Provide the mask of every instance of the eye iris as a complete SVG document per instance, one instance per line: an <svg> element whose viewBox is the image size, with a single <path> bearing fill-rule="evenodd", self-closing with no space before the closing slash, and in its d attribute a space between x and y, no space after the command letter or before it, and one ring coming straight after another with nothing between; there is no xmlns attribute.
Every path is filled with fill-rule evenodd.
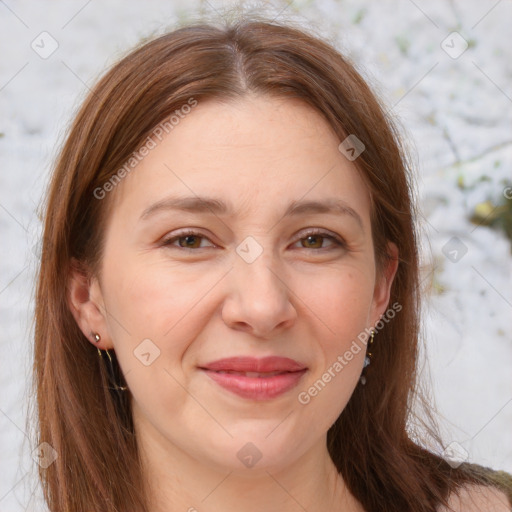
<svg viewBox="0 0 512 512"><path fill-rule="evenodd" d="M309 235L304 239L308 245L307 244L307 248L321 248L322 244L323 236L319 235ZM312 239L312 245L309 245L309 243Z"/></svg>
<svg viewBox="0 0 512 512"><path fill-rule="evenodd" d="M193 243L199 241L199 245L200 243L200 237L199 237L195 235L188 235L179 238L179 244L181 247L194 248L198 247L197 243ZM185 245L181 243L184 239L185 241Z"/></svg>

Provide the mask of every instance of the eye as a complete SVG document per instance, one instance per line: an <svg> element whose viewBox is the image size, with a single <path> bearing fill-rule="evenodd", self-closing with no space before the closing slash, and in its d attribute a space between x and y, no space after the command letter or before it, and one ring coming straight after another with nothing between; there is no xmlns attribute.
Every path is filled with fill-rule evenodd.
<svg viewBox="0 0 512 512"><path fill-rule="evenodd" d="M167 239L162 242L163 246L180 248L189 249L200 249L206 247L201 245L202 240L208 240L205 236L191 230L182 232L177 235ZM179 242L176 246L175 242Z"/></svg>
<svg viewBox="0 0 512 512"><path fill-rule="evenodd" d="M308 232L295 243L301 243L302 248L316 250L327 250L337 248L342 248L346 247L345 242L340 238L325 231L317 229ZM162 241L162 246L185 249L202 249L209 246L202 245L202 241L209 241L209 239L200 233L190 230L186 230L172 237ZM330 242L330 246L324 247L325 240ZM210 247L216 247L212 242Z"/></svg>
<svg viewBox="0 0 512 512"><path fill-rule="evenodd" d="M298 240L301 244L302 248L309 249L322 249L326 250L338 247L346 247L345 242L340 238L334 235L324 231L320 230L313 230L306 233L303 237ZM331 242L330 246L326 247L322 247L325 240L329 240Z"/></svg>

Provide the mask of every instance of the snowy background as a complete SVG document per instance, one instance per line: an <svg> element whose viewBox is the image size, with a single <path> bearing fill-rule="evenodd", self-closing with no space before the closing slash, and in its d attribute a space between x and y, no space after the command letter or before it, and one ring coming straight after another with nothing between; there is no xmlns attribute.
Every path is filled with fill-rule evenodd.
<svg viewBox="0 0 512 512"><path fill-rule="evenodd" d="M512 472L512 326L511 245L503 230L488 225L491 221L499 223L505 197L512 195L512 90L512 61L510 37L512 2L508 0L421 1L405 0L375 2L322 0L297 2L273 2L278 19L298 18L337 45L373 85L392 115L398 117L418 171L418 194L423 214L420 220L424 266L423 283L426 295L424 330L433 400L438 409L446 442L472 461ZM75 109L100 73L143 37L172 28L176 22L231 5L230 1L68 1L58 0L28 1L0 0L0 227L2 239L0 246L0 512L42 509L31 457L30 422L27 418L30 376L34 275L37 263L37 242L41 227L36 211L56 152Z"/></svg>

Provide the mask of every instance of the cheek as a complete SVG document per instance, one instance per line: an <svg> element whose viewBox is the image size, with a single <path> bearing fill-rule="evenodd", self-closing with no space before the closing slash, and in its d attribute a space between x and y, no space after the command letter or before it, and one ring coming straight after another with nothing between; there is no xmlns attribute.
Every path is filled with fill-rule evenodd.
<svg viewBox="0 0 512 512"><path fill-rule="evenodd" d="M303 294L307 292L307 306L315 313L317 329L313 334L319 357L308 378L301 387L297 400L306 410L306 414L320 417L323 428L329 428L339 415L350 398L360 376L366 351L365 339L366 335L365 329L370 327L367 323L373 295L373 286L371 269L366 271L361 268L343 269L317 280L313 284L303 287Z"/></svg>
<svg viewBox="0 0 512 512"><path fill-rule="evenodd" d="M337 268L330 272L317 273L314 277L301 276L297 277L293 290L315 316L317 324L322 324L327 335L323 344L327 349L343 349L344 343L356 336L367 327L368 318L372 303L373 293L372 273L370 268L348 266L344 268Z"/></svg>
<svg viewBox="0 0 512 512"><path fill-rule="evenodd" d="M110 291L105 298L109 321L109 328L119 363L138 410L155 425L170 425L174 416L184 410L192 410L200 416L201 411L187 404L190 398L184 390L188 377L183 361L204 329L215 309L209 298L208 293L219 279L217 272L180 272L160 262L154 264L119 261L106 274L105 289ZM196 421L205 421L203 416Z"/></svg>
<svg viewBox="0 0 512 512"><path fill-rule="evenodd" d="M105 265L104 297L107 314L109 330L120 365L131 389L146 391L151 387L155 389L169 389L170 373L183 383L182 361L185 353L204 328L213 310L212 304L209 313L205 311L209 304L207 294L219 279L216 272L194 272L193 276L188 272L178 271L160 263L151 264L138 262L136 257L131 260L127 258L114 260L115 264Z"/></svg>
<svg viewBox="0 0 512 512"><path fill-rule="evenodd" d="M106 297L106 301L115 315L115 321L111 322L118 334L120 326L124 332L123 339L129 332L132 343L145 338L153 338L156 344L170 337L175 338L172 333L186 323L190 315L209 291L219 279L218 273L213 271L203 272L197 270L187 271L181 267L177 268L165 261L145 261L143 256L138 258L119 260L105 273L107 277L105 288L111 292Z"/></svg>

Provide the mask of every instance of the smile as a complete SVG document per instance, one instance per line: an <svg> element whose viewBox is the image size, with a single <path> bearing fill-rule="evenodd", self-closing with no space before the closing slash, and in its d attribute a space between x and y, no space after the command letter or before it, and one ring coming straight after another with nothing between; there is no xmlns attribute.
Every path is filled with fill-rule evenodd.
<svg viewBox="0 0 512 512"><path fill-rule="evenodd" d="M238 356L218 360L199 367L210 379L223 388L245 399L263 401L275 398L294 388L307 371L305 365L286 357L270 356L262 358L257 358L245 356Z"/></svg>
<svg viewBox="0 0 512 512"><path fill-rule="evenodd" d="M285 393L295 387L307 370L306 369L290 372L273 372L269 373L253 372L219 371L203 370L212 380L225 389L243 398L261 401L273 399Z"/></svg>

